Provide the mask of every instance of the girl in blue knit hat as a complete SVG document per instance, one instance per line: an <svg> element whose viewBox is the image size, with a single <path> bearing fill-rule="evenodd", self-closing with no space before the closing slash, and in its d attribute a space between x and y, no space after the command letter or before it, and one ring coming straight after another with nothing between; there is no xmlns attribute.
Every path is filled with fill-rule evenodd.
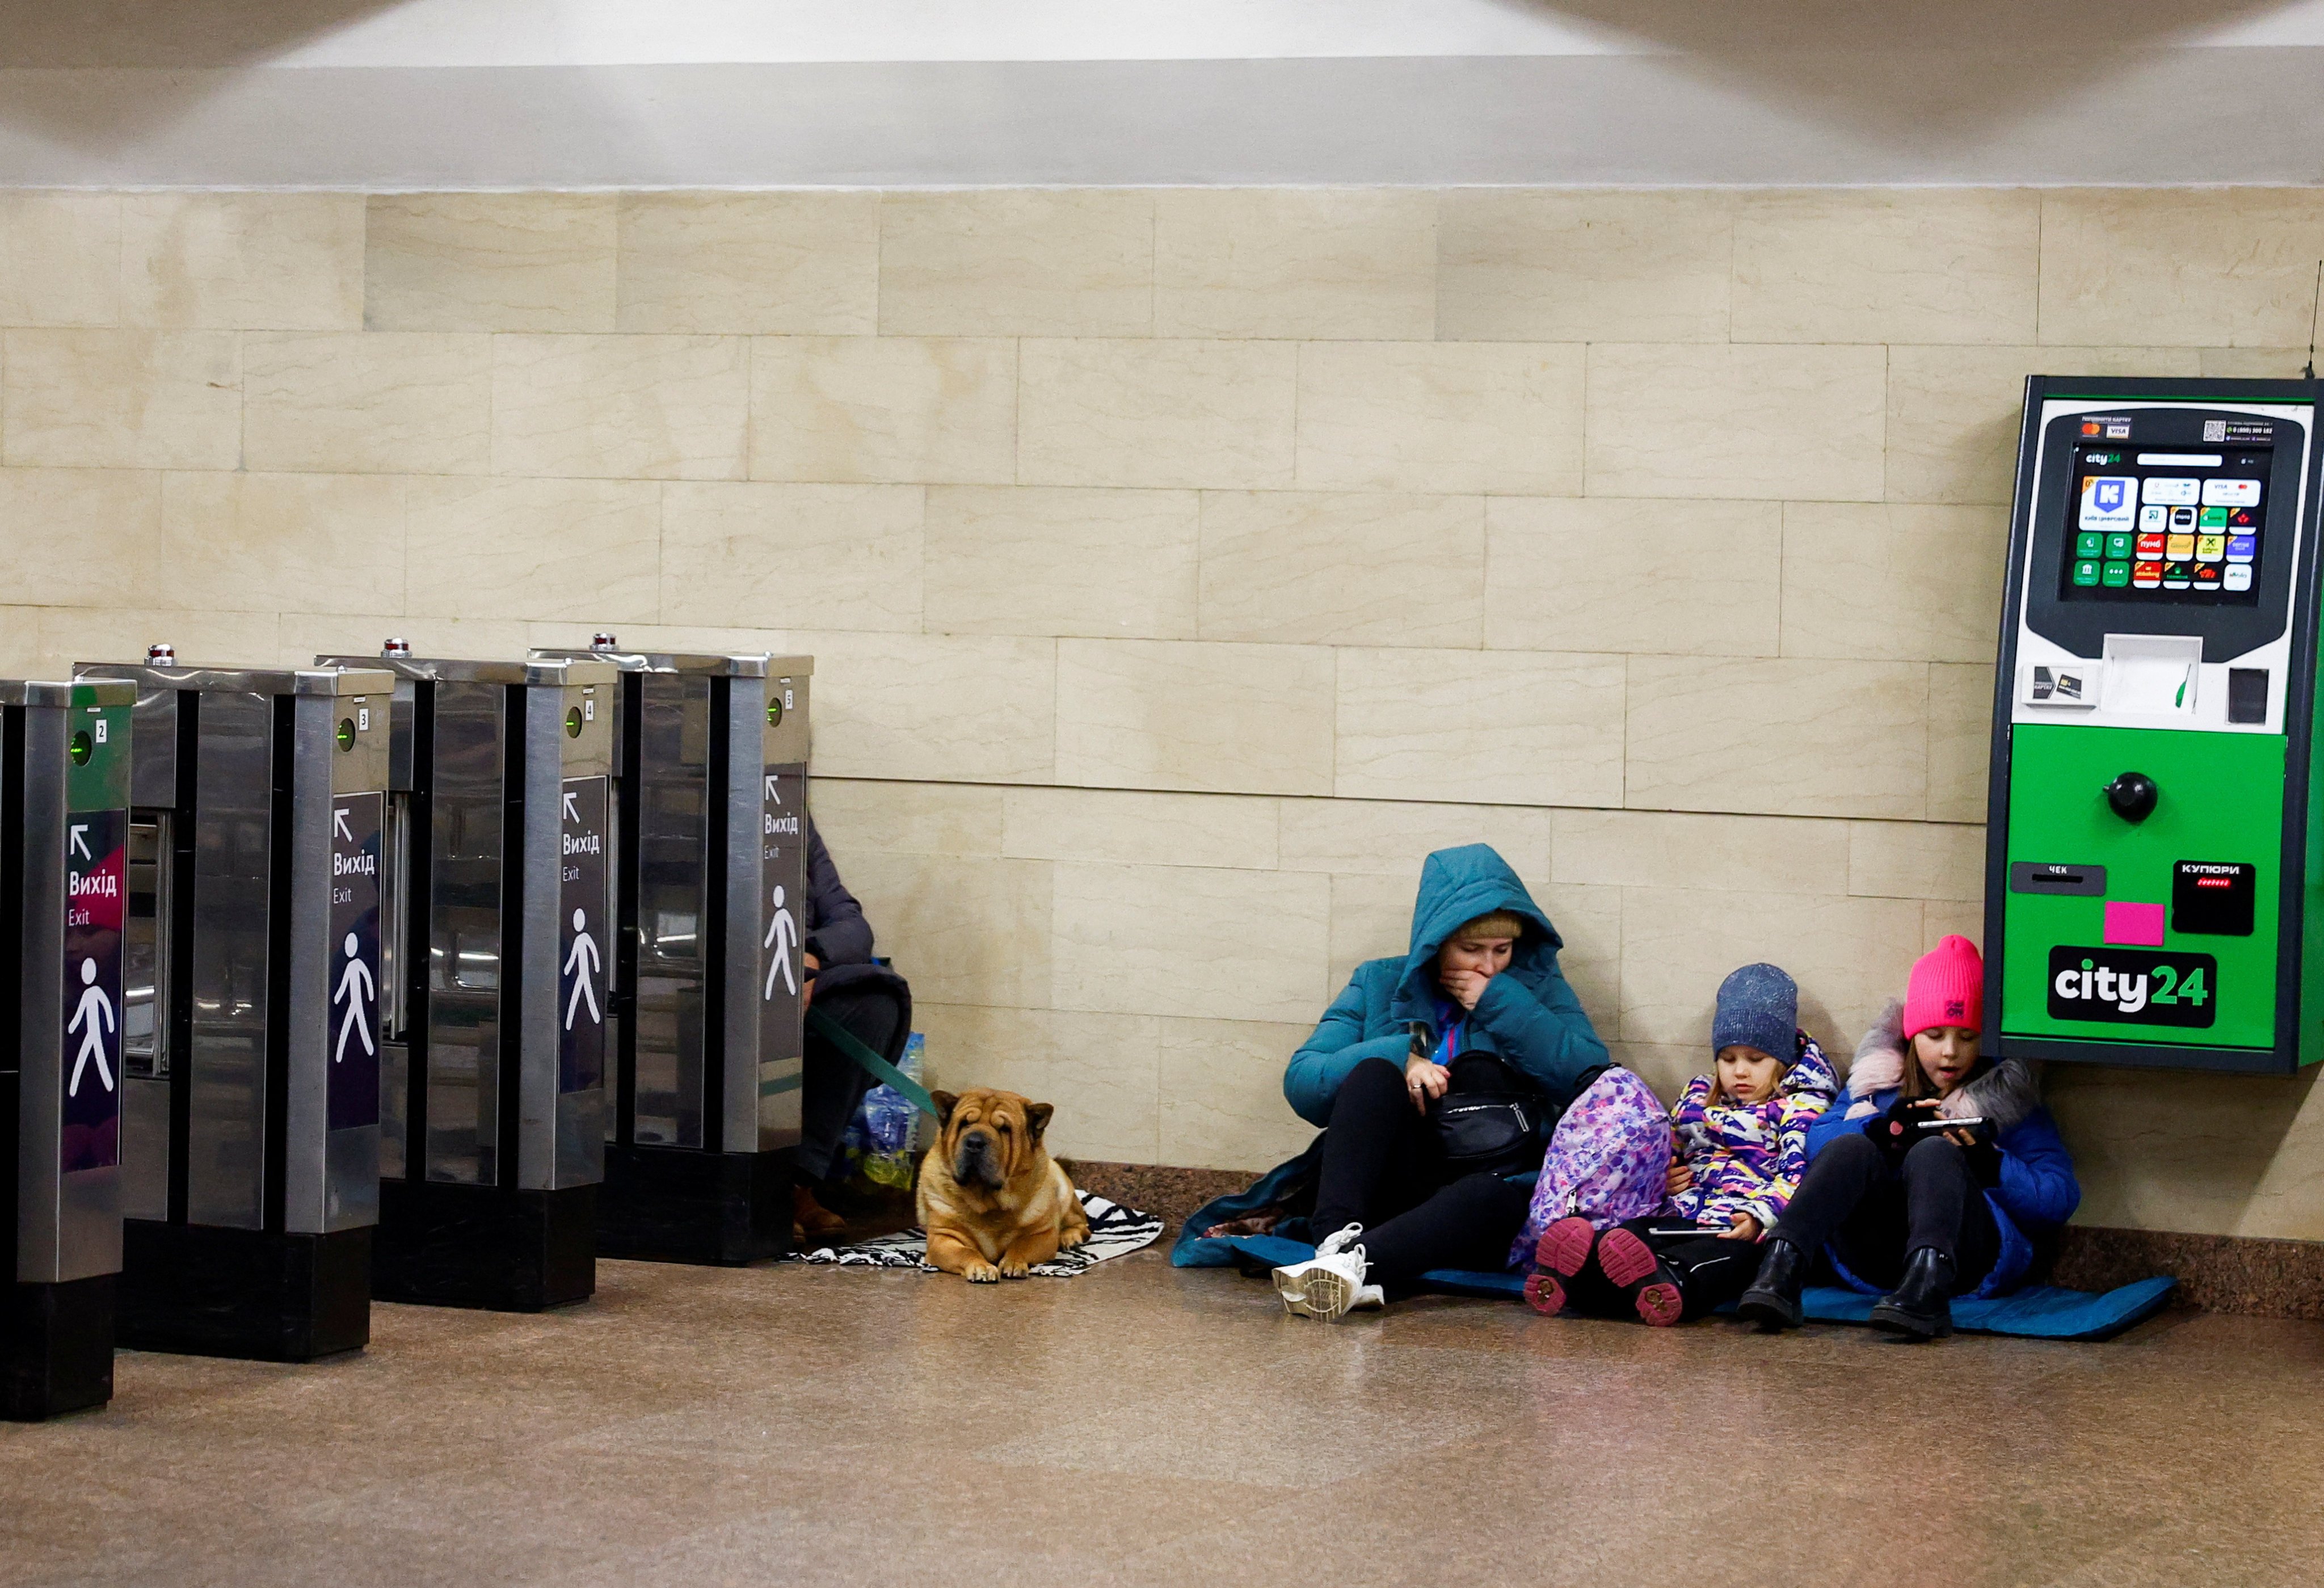
<svg viewBox="0 0 2324 1588"><path fill-rule="evenodd" d="M1675 1138L1662 1203L1655 1214L1601 1229L1587 1218L1564 1219L1543 1231L1526 1296L1540 1311L1554 1312L1565 1306L1600 1316L1635 1316L1652 1325L1669 1325L1701 1316L1739 1296L1757 1269L1757 1243L1781 1215L1805 1169L1807 1127L1829 1108L1839 1087L1819 1044L1797 1025L1797 984L1778 966L1756 963L1731 973L1720 988L1712 1025L1713 1073L1694 1077L1662 1127Z"/></svg>

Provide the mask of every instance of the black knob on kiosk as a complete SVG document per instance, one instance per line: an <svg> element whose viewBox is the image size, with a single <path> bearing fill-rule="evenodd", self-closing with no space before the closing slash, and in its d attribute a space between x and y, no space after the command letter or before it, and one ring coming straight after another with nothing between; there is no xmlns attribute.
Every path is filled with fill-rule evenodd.
<svg viewBox="0 0 2324 1588"><path fill-rule="evenodd" d="M2143 822L2156 808L2159 796L2158 786L2152 778L2136 771L2125 771L2106 786L2104 792L2111 808L2117 816L2133 824Z"/></svg>

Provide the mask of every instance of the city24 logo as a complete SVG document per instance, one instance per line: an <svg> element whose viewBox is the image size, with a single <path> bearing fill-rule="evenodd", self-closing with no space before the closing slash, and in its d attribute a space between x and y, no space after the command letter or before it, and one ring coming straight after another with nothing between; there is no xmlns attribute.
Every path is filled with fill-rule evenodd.
<svg viewBox="0 0 2324 1588"><path fill-rule="evenodd" d="M2060 946L2051 948L2048 964L2048 1012L2053 1020L2201 1028L2214 1024L2218 983L2217 961L2209 955L2098 947Z"/></svg>

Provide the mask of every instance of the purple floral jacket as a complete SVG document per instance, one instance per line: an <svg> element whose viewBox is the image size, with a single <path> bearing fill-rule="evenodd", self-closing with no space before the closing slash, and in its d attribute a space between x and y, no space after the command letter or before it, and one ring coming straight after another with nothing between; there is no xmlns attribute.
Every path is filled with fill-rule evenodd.
<svg viewBox="0 0 2324 1588"><path fill-rule="evenodd" d="M1724 1227L1738 1214L1750 1214L1765 1231L1773 1226L1795 1191L1807 1165L1807 1127L1833 1103L1840 1084L1818 1043L1803 1029L1796 1033L1797 1055L1771 1098L1753 1105L1711 1102L1712 1076L1696 1076L1670 1113L1680 1157L1694 1175L1692 1187L1668 1199L1661 1212L1689 1221Z"/></svg>

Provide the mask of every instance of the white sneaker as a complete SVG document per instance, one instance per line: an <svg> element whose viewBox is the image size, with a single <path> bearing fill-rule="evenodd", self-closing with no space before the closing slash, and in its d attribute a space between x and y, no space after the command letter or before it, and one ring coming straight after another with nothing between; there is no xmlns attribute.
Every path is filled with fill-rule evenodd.
<svg viewBox="0 0 2324 1588"><path fill-rule="evenodd" d="M1363 1232L1363 1225L1352 1223L1326 1237L1317 1245L1316 1253L1318 1257L1331 1256L1346 1251L1356 1245Z"/></svg>
<svg viewBox="0 0 2324 1588"><path fill-rule="evenodd" d="M1367 1260L1364 1248L1360 1245L1273 1270L1274 1282L1287 1313L1314 1316L1336 1322L1358 1303L1366 1288Z"/></svg>
<svg viewBox="0 0 2324 1588"><path fill-rule="evenodd" d="M1364 1308L1383 1308L1385 1305L1384 1288L1380 1285L1367 1283L1360 1288L1351 1306L1351 1310Z"/></svg>

